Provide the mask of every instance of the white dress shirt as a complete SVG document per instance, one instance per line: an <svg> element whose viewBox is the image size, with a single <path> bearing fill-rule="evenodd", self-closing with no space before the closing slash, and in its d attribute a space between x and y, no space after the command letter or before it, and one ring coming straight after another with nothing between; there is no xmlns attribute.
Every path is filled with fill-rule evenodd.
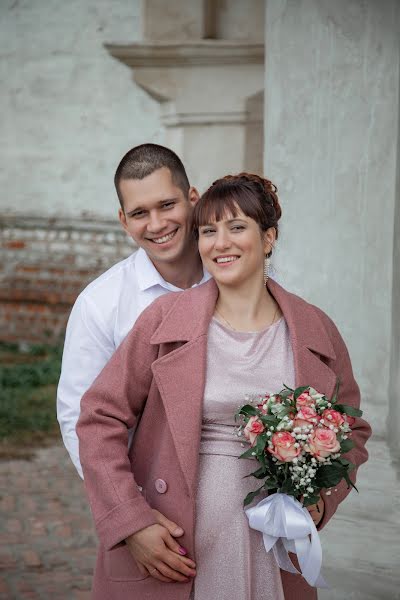
<svg viewBox="0 0 400 600"><path fill-rule="evenodd" d="M140 249L126 259L116 264L86 287L81 293L74 304L67 326L60 379L57 394L57 415L64 443L79 474L83 477L79 456L79 443L76 431L76 426L80 412L80 402L82 397L131 329L141 312L157 298L166 293L181 290L163 279L143 249ZM198 285L208 280L210 276L206 271Z"/></svg>

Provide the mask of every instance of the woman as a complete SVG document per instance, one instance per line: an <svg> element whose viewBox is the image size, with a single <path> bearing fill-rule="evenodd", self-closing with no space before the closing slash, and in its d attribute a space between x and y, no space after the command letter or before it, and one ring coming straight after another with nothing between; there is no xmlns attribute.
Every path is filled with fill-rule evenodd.
<svg viewBox="0 0 400 600"><path fill-rule="evenodd" d="M243 477L255 469L253 461L236 459L244 451L239 438L233 436L233 414L246 395L279 390L284 383L290 386L310 385L330 396L338 376L341 381L341 402L358 407L359 392L343 340L332 322L322 311L288 292L268 278L268 260L275 244L281 212L275 186L257 175L242 174L217 180L196 205L194 220L203 264L215 279L199 287L159 298L143 313L124 342L82 400L82 410L78 428L81 461L100 543L92 596L97 600L143 599L154 600L226 600L308 600L318 597L301 577L279 570L272 556L264 551L260 533L250 529L242 507L243 497L255 486L255 480ZM326 524L348 492L344 483L309 511L320 528ZM354 447L348 458L358 466L368 458L364 445L370 433L368 424L357 418L353 426ZM180 546L157 521L154 508L184 528ZM137 427L132 445L127 455L128 428Z"/></svg>

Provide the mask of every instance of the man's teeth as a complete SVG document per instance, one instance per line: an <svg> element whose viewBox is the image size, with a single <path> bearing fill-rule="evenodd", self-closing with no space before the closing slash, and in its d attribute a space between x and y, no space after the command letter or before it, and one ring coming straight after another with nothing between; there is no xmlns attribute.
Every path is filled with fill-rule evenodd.
<svg viewBox="0 0 400 600"><path fill-rule="evenodd" d="M176 232L175 230L174 232L173 232L162 237L153 239L152 241L158 244L161 244L170 241L174 236Z"/></svg>
<svg viewBox="0 0 400 600"><path fill-rule="evenodd" d="M230 262L238 260L239 257L231 256L229 257L221 257L216 259L216 262L219 263L223 263Z"/></svg>

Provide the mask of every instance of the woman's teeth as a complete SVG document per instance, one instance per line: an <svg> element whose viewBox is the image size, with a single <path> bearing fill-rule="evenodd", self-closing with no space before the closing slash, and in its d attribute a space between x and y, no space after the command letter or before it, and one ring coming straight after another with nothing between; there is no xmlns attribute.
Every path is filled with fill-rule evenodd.
<svg viewBox="0 0 400 600"><path fill-rule="evenodd" d="M152 241L158 244L166 243L167 242L171 240L174 236L176 232L176 229L175 231L162 237L152 239Z"/></svg>
<svg viewBox="0 0 400 600"><path fill-rule="evenodd" d="M232 262L238 260L239 257L237 256L232 256L228 257L221 257L216 259L216 261L218 264L221 263Z"/></svg>

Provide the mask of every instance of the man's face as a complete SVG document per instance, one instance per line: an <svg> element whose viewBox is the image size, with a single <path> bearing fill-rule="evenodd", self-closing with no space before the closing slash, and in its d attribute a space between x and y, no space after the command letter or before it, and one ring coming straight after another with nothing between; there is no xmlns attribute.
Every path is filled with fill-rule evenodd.
<svg viewBox="0 0 400 600"><path fill-rule="evenodd" d="M191 224L193 208L198 199L198 193L194 188L190 188L187 199L182 190L173 182L170 170L166 168L161 168L141 180L135 179L123 179L120 183L120 193L123 199L124 209L119 211L119 218L124 228L137 244L144 249L154 264L169 262L178 262L184 255L189 244L193 239Z"/></svg>

